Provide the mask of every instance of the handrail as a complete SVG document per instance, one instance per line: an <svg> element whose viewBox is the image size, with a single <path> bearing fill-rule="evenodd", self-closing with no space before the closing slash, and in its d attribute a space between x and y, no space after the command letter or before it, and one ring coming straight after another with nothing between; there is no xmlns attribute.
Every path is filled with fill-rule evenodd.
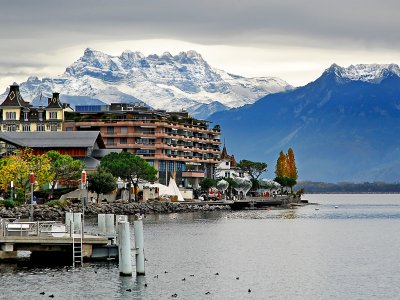
<svg viewBox="0 0 400 300"><path fill-rule="evenodd" d="M10 235L8 234L12 232L19 233L20 236L23 236L23 232L31 236L38 236L42 233L47 233L52 232L52 226L59 223L55 221L39 221L35 222L15 221L12 222L6 219L1 219L1 236L5 237Z"/></svg>

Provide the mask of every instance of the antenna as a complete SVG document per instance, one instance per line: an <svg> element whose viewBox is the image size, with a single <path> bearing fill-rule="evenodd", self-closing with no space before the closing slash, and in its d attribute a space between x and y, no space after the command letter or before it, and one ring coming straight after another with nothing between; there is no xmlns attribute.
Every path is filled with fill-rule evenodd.
<svg viewBox="0 0 400 300"><path fill-rule="evenodd" d="M42 92L40 89L39 103L39 107L42 106Z"/></svg>

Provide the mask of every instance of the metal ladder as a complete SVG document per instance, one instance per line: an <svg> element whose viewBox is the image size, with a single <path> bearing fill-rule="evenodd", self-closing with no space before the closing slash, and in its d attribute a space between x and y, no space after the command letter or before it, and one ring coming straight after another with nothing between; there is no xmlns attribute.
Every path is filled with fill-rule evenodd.
<svg viewBox="0 0 400 300"><path fill-rule="evenodd" d="M73 261L73 265L74 269L77 264L83 265L83 247L82 243L83 239L83 229L82 222L80 222L80 226L79 233L76 237L75 235L75 231L76 230L72 229L72 233ZM74 224L70 225L74 226ZM74 227L70 227L73 228L75 228Z"/></svg>

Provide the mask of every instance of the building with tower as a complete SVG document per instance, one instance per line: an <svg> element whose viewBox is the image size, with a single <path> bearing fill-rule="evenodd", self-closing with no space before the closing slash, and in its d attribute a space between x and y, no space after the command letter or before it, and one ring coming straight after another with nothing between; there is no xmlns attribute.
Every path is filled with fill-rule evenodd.
<svg viewBox="0 0 400 300"><path fill-rule="evenodd" d="M35 107L24 100L20 93L18 85L11 85L7 97L0 105L0 131L15 132L31 132L62 131L62 126L64 119L64 115L65 111L73 111L71 107L67 104L63 104L60 102L59 93L53 93L52 98L48 98L47 105Z"/></svg>

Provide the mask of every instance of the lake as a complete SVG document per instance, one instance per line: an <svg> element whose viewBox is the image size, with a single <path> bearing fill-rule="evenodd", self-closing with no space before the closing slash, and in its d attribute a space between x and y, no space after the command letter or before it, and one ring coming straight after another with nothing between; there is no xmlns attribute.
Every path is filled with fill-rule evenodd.
<svg viewBox="0 0 400 300"><path fill-rule="evenodd" d="M23 262L8 264L0 264L0 299L47 299L51 293L55 299L172 299L172 294L177 294L177 299L380 299L398 299L400 294L400 195L368 195L307 195L302 197L320 205L311 205L291 210L271 210L223 211L154 215L149 215L144 219L145 251L147 260L145 277L120 277L117 264L113 262L103 263L85 263L83 267L74 270L70 267L56 266L38 266ZM88 220L89 227L96 225Z"/></svg>

